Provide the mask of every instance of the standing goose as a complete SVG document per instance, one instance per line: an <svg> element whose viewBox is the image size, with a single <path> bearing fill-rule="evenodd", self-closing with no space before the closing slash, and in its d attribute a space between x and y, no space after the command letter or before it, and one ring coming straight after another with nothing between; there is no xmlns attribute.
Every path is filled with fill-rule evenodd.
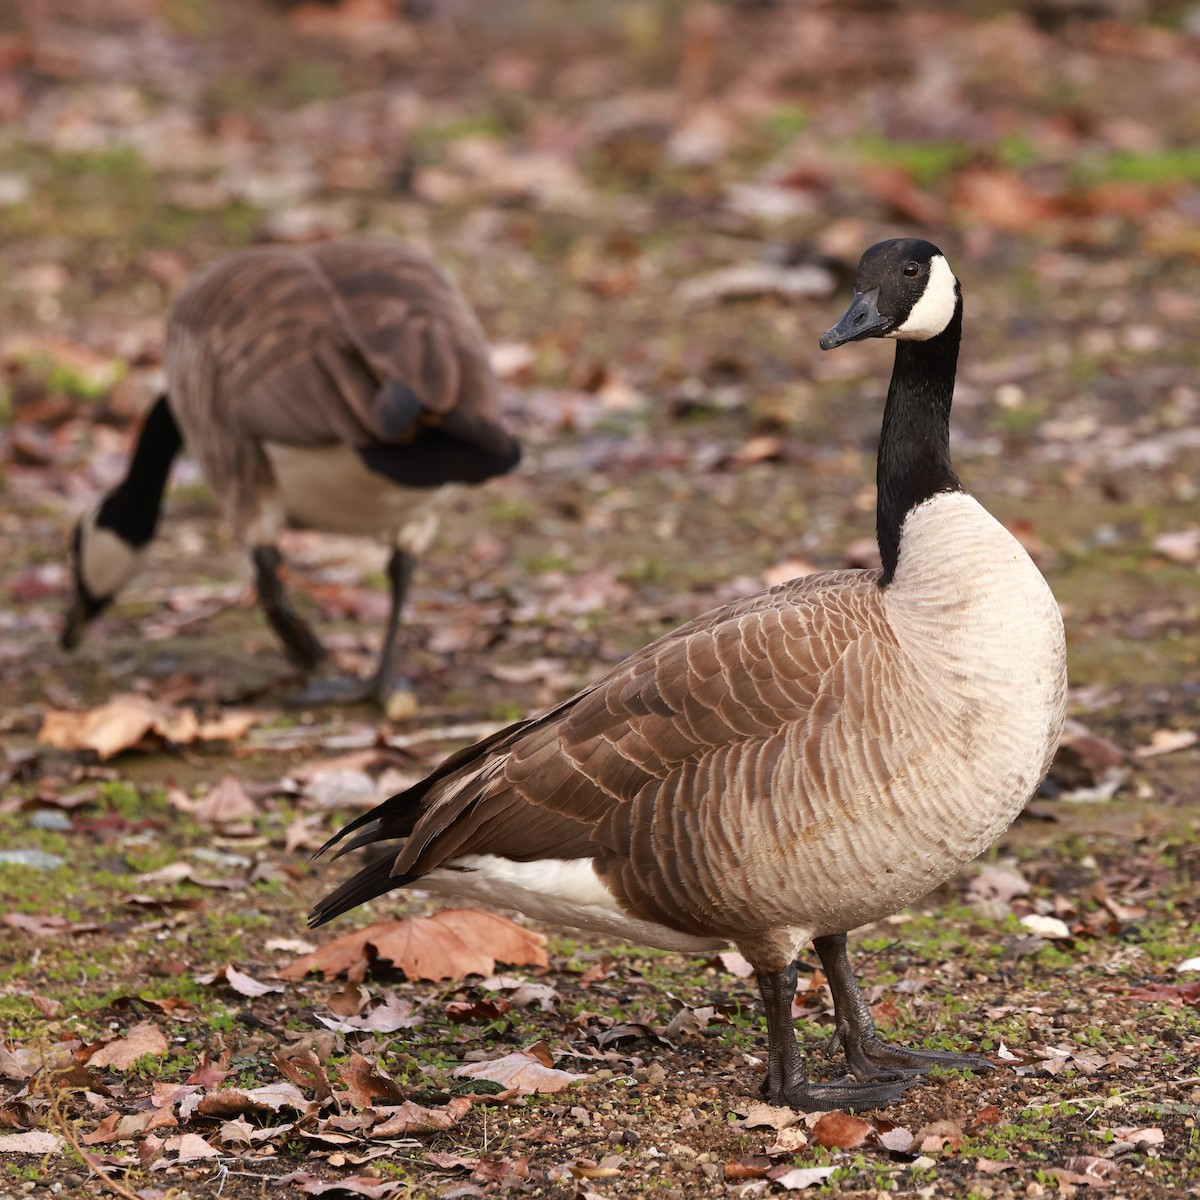
<svg viewBox="0 0 1200 1200"><path fill-rule="evenodd" d="M356 699L390 694L396 665L398 622L415 559L433 535L437 489L446 483L478 483L515 467L520 447L498 420L497 388L483 335L467 304L444 273L426 256L403 245L343 240L303 248L262 247L231 254L199 274L176 301L168 320L166 358L167 393L149 410L125 479L76 526L73 551L76 592L62 636L63 648L74 649L88 624L137 572L155 531L171 463L186 440L236 534L252 555L259 601L292 662L311 672L324 656L319 641L291 604L279 578L278 533L287 522L334 533L387 535L394 546L388 566L392 603L377 670L367 682L341 681L310 689L307 699Z"/></svg>
<svg viewBox="0 0 1200 1200"><path fill-rule="evenodd" d="M637 652L572 699L451 756L426 779L353 821L328 844L358 830L342 851L398 838L397 853L369 864L316 906L310 922L317 926L369 899L410 883L460 899L519 909L532 917L673 950L706 951L733 943L755 968L766 1011L769 1051L764 1093L771 1102L807 1109L888 1104L917 1075L936 1066L987 1069L977 1056L895 1048L879 1040L846 956L846 931L882 918L927 894L991 844L1016 816L1047 770L1064 722L1065 648L1060 610L1042 577L1018 542L964 490L949 463L948 426L962 321L961 290L943 255L925 240L880 242L863 254L851 308L820 341L825 350L866 336L895 338L898 345L879 446L877 529L883 569L813 574L710 612ZM810 1083L791 1022L797 956L812 940L831 986L837 1031L853 1080Z"/></svg>

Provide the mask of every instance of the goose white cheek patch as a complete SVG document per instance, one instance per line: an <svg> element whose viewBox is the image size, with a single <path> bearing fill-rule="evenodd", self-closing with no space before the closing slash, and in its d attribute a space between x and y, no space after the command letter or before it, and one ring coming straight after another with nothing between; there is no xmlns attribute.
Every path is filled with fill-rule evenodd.
<svg viewBox="0 0 1200 1200"><path fill-rule="evenodd" d="M945 258L940 254L931 258L929 277L924 291L904 322L885 337L902 340L928 340L943 332L953 317L957 304L957 293L956 280Z"/></svg>
<svg viewBox="0 0 1200 1200"><path fill-rule="evenodd" d="M105 598L116 594L141 568L143 553L131 546L111 531L94 525L83 532L80 574L89 592L96 598Z"/></svg>

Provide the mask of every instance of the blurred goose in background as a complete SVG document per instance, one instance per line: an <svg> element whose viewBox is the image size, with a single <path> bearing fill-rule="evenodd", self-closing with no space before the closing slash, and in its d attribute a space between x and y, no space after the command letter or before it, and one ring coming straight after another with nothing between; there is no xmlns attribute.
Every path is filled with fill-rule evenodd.
<svg viewBox="0 0 1200 1200"><path fill-rule="evenodd" d="M883 918L930 892L992 843L1017 815L1048 768L1065 718L1065 651L1062 618L1049 588L1021 545L963 489L951 466L947 433L963 317L960 288L943 255L927 241L893 239L865 251L850 309L820 341L826 349L866 337L896 338L897 349L878 453L877 531L883 569L812 574L708 613L633 654L581 694L451 756L427 778L351 822L329 842L347 850L395 840L395 852L369 863L314 908L313 926L409 883L465 901L517 909L532 917L667 949L704 952L733 943L755 968L765 1007L769 1047L764 1093L771 1102L805 1109L862 1108L892 1102L914 1077L935 1067L987 1069L978 1056L901 1048L880 1041L849 964L845 931ZM836 1031L853 1079L811 1083L791 1024L797 957L812 940L834 995Z"/></svg>
<svg viewBox="0 0 1200 1200"><path fill-rule="evenodd" d="M377 669L371 679L315 683L299 698L315 700L386 698L394 686L398 653L396 630L415 561L435 532L438 489L449 483L478 483L511 470L519 462L520 448L498 417L497 386L484 337L468 305L444 273L424 254L402 245L350 240L303 247L259 247L232 254L201 272L178 298L168 318L166 354L167 391L146 415L125 479L78 523L73 537L75 596L61 637L64 648L75 648L88 625L138 571L155 532L170 467L184 442L196 458L238 539L252 555L258 597L290 660L311 672L324 657L321 644L290 602L279 577L278 533L288 523L333 533L384 535L394 547L387 567L392 602Z"/></svg>

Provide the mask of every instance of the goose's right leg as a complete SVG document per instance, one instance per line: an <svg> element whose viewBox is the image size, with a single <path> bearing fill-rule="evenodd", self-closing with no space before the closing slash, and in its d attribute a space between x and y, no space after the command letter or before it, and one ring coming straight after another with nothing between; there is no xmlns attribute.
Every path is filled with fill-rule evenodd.
<svg viewBox="0 0 1200 1200"><path fill-rule="evenodd" d="M323 647L309 626L293 607L278 574L282 558L277 548L269 543L253 547L252 558L255 566L257 595L269 622L283 644L289 661L310 672L317 667L326 654Z"/></svg>
<svg viewBox="0 0 1200 1200"><path fill-rule="evenodd" d="M761 1092L770 1103L789 1106L804 1111L850 1108L857 1110L881 1107L896 1101L913 1079L904 1078L859 1083L849 1079L826 1084L810 1082L794 1029L792 1006L797 984L797 971L793 962L777 973L759 969L757 975L766 1013L768 1036L768 1070Z"/></svg>

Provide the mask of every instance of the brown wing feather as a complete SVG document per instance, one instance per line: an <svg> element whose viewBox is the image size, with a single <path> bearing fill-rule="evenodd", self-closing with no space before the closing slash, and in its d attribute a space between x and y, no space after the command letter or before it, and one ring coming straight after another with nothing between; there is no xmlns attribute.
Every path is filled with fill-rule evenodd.
<svg viewBox="0 0 1200 1200"><path fill-rule="evenodd" d="M434 424L456 409L481 419L494 416L497 393L483 336L473 315L450 281L430 259L406 247L349 240L299 249L282 247L255 248L222 259L193 280L174 306L168 330L168 372L174 407L186 422L192 407L217 409L206 414L217 429L238 427L253 438L297 445L345 443L361 447L388 440L377 411L381 386L396 379L411 391ZM197 397L190 377L206 372L220 382ZM205 372L198 360L212 359Z"/></svg>
<svg viewBox="0 0 1200 1200"><path fill-rule="evenodd" d="M519 859L590 857L633 912L676 928L712 928L716 901L722 897L726 918L731 910L730 891L754 811L772 792L774 771L793 741L812 743L846 700L836 664L883 634L876 572L842 572L801 579L701 617L627 659L595 685L541 717L512 727L475 750L462 751L433 780L386 803L362 820L381 819L379 838L407 836L391 871L409 880L465 854L492 854ZM661 870L683 846L706 847L685 869Z"/></svg>

